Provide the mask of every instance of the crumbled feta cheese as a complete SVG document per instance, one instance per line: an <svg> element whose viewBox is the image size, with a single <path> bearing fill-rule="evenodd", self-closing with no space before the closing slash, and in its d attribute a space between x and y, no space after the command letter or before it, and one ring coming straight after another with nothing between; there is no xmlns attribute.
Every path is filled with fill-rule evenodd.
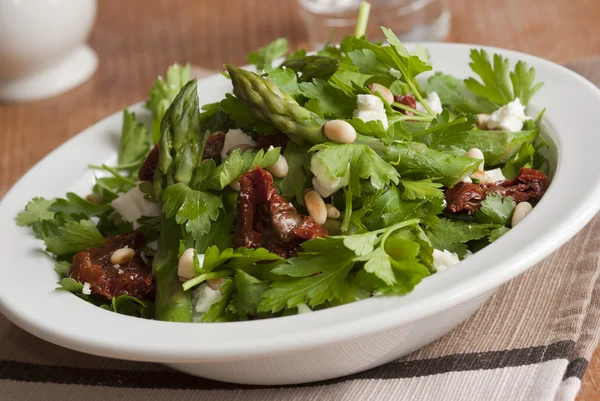
<svg viewBox="0 0 600 401"><path fill-rule="evenodd" d="M458 255L447 250L440 251L434 248L433 255L433 264L436 270L440 272L451 266L452 266L460 262Z"/></svg>
<svg viewBox="0 0 600 401"><path fill-rule="evenodd" d="M485 171L485 173L495 182L507 180L503 174L501 169L499 168L491 170Z"/></svg>
<svg viewBox="0 0 600 401"><path fill-rule="evenodd" d="M124 272L122 269L118 269L118 273L121 274L125 273Z"/></svg>
<svg viewBox="0 0 600 401"><path fill-rule="evenodd" d="M473 182L471 178L467 176L468 177L466 177L461 181L467 183L471 183Z"/></svg>
<svg viewBox="0 0 600 401"><path fill-rule="evenodd" d="M89 283L87 282L86 281L83 285L82 292L85 295L91 295L91 287Z"/></svg>
<svg viewBox="0 0 600 401"><path fill-rule="evenodd" d="M246 145L255 146L256 142L252 138L250 135L245 134L242 130L238 129L230 129L226 134L222 150L220 155L222 160L225 160L229 151L238 146L242 145Z"/></svg>
<svg viewBox="0 0 600 401"><path fill-rule="evenodd" d="M147 247L155 251L159 250L158 249L158 240L157 240L150 242L146 244Z"/></svg>
<svg viewBox="0 0 600 401"><path fill-rule="evenodd" d="M144 252L142 250L140 253L140 256L144 263L148 263L148 259Z"/></svg>
<svg viewBox="0 0 600 401"><path fill-rule="evenodd" d="M114 199L111 203L113 207L121 216L125 220L133 223L133 228L136 229L140 226L137 220L143 216L160 216L161 210L159 204L145 200L144 198L144 194L137 185L136 187Z"/></svg>
<svg viewBox="0 0 600 401"><path fill-rule="evenodd" d="M372 95L361 95L363 94L357 96L357 108L354 112L353 116L362 120L365 122L378 120L381 121L386 130L388 127L388 120L382 100L378 96Z"/></svg>
<svg viewBox="0 0 600 401"><path fill-rule="evenodd" d="M113 268L117 268L116 269L120 268L120 264L113 264Z"/></svg>
<svg viewBox="0 0 600 401"><path fill-rule="evenodd" d="M284 72L287 68L286 66L282 66L281 68Z"/></svg>
<svg viewBox="0 0 600 401"><path fill-rule="evenodd" d="M424 99L425 102L434 113L438 114L443 111L441 100L438 94L434 90L434 92L429 93L428 97ZM424 113L428 113L424 106L419 102L417 102L416 107L417 111Z"/></svg>
<svg viewBox="0 0 600 401"><path fill-rule="evenodd" d="M222 298L222 293L218 290L214 290L209 287L207 283L202 283L196 288L192 291L192 295L193 315L195 321L199 321L199 320L204 313L208 311L211 306Z"/></svg>
<svg viewBox="0 0 600 401"><path fill-rule="evenodd" d="M522 130L524 121L532 119L524 114L525 106L521 104L520 99L516 97L516 99L497 110L488 116L484 115L480 115L479 117L482 123L487 126L487 129L492 130L502 130L512 132L517 132Z"/></svg>
<svg viewBox="0 0 600 401"><path fill-rule="evenodd" d="M332 177L332 176L327 167L315 154L311 159L311 171L314 175L312 180L313 188L318 192L321 197L325 198L330 196L338 190L348 185L350 176L348 168L343 176L338 178Z"/></svg>
<svg viewBox="0 0 600 401"><path fill-rule="evenodd" d="M304 304L301 304L297 305L297 308L298 314L301 314L313 312L313 310L307 305L303 303Z"/></svg>
<svg viewBox="0 0 600 401"><path fill-rule="evenodd" d="M393 78L398 79L398 80L402 78L402 76L401 72L393 68L390 68L388 72Z"/></svg>

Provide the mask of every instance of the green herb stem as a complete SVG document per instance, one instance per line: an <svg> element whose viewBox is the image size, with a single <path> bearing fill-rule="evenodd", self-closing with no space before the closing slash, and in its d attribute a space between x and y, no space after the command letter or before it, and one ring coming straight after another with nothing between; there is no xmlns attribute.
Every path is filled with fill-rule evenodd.
<svg viewBox="0 0 600 401"><path fill-rule="evenodd" d="M393 102L392 106L393 106L400 109L414 113L416 116L427 117L430 121L432 118L429 114L421 112L411 107L398 102Z"/></svg>
<svg viewBox="0 0 600 401"><path fill-rule="evenodd" d="M463 124L467 122L467 118L463 116L452 121L447 123L438 125L424 130L413 134L413 138L416 137L428 134L429 133L449 128L453 126Z"/></svg>
<svg viewBox="0 0 600 401"><path fill-rule="evenodd" d="M227 277L233 274L233 270L223 270L215 272L205 273L188 280L182 284L183 290L186 291L198 285L207 280L217 278Z"/></svg>
<svg viewBox="0 0 600 401"><path fill-rule="evenodd" d="M362 1L360 5L359 10L355 32L355 37L360 38L364 36L366 32L367 25L371 6L367 1Z"/></svg>
<svg viewBox="0 0 600 401"><path fill-rule="evenodd" d="M352 194L350 190L346 187L345 189L344 187L345 199L345 205L344 216L341 228L341 230L344 234L349 228L350 220L352 212Z"/></svg>

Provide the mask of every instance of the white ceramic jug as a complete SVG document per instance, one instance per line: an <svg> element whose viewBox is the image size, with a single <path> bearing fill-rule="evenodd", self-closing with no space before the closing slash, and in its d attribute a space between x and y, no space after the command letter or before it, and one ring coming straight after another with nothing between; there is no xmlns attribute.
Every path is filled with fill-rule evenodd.
<svg viewBox="0 0 600 401"><path fill-rule="evenodd" d="M7 102L36 100L56 95L72 88L89 78L96 70L98 61L96 55L85 43L94 21L96 13L96 0L0 0L0 101Z"/></svg>

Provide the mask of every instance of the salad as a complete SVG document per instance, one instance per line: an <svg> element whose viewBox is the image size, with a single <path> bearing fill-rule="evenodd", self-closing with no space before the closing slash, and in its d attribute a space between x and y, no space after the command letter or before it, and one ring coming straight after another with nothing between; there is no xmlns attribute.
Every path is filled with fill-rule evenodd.
<svg viewBox="0 0 600 401"><path fill-rule="evenodd" d="M388 43L368 42L364 36L367 14L361 11L356 34L310 55L304 50L289 52L286 39L279 39L250 54L248 60L256 67L256 73L227 64L223 73L234 87L220 102L200 106L197 82L190 79L190 67L176 64L154 82L145 106L153 113L151 127L137 121L135 115L124 109L118 165L90 165L97 172L95 184L88 195L71 193L56 199L33 198L16 218L17 225L29 226L55 260L60 288L102 308L127 315L176 322L219 322L269 318L314 311L377 296L395 296L409 293L422 279L448 268L498 239L521 221L544 194L549 184L548 148L539 132L543 112L533 120L524 113L530 100L543 84L535 82L535 71L520 60L513 68L503 56L474 49L470 54L473 77L463 80L432 70L426 48L409 52L389 28L381 28Z"/></svg>

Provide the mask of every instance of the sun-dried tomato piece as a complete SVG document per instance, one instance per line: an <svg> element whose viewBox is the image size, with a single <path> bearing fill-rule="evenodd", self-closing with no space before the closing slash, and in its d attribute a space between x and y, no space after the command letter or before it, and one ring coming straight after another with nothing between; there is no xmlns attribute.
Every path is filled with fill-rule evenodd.
<svg viewBox="0 0 600 401"><path fill-rule="evenodd" d="M120 295L128 295L140 299L154 299L155 293L155 284L151 265L145 262L140 256L140 252L145 243L144 233L133 232L126 234L107 238L103 248L91 248L77 253L74 257L68 276L80 282L86 282L90 284L92 296L109 300ZM114 266L110 259L114 251L126 247L135 250L135 256L128 262Z"/></svg>
<svg viewBox="0 0 600 401"><path fill-rule="evenodd" d="M398 96L394 96L394 101L403 104L412 108L415 109L417 108L417 104L416 97L412 94L405 94L407 95ZM406 115L414 115L414 113L402 109L398 109L400 112Z"/></svg>
<svg viewBox="0 0 600 401"><path fill-rule="evenodd" d="M289 140L288 136L282 133L277 133L272 135L268 135L260 134L257 141L257 146L256 144L255 149L259 149L268 150L271 145L275 148L280 146L282 154Z"/></svg>
<svg viewBox="0 0 600 401"><path fill-rule="evenodd" d="M273 177L267 172L259 167L254 170L246 172L239 179L241 189L238 199L236 228L234 236L234 243L235 247L257 248L262 247L285 258L295 257L301 249L300 243L308 239L327 236L327 230L322 226L316 223L311 217L302 215L297 212L293 205L280 196L273 185Z"/></svg>
<svg viewBox="0 0 600 401"><path fill-rule="evenodd" d="M225 139L225 134L219 131L212 134L208 136L205 146L203 154L203 159L213 159L220 155L224 145Z"/></svg>
<svg viewBox="0 0 600 401"><path fill-rule="evenodd" d="M138 173L138 179L141 181L153 181L155 171L158 164L159 158L159 144L156 144L142 165Z"/></svg>
<svg viewBox="0 0 600 401"><path fill-rule="evenodd" d="M548 177L542 171L526 168L521 168L518 176L513 180L508 180L490 185L486 185L460 182L452 188L445 191L445 196L447 204L447 210L453 213L465 211L471 214L478 210L486 196L493 194L497 194L504 198L510 195L516 203L528 201L538 201L542 198L548 187L549 183Z"/></svg>

